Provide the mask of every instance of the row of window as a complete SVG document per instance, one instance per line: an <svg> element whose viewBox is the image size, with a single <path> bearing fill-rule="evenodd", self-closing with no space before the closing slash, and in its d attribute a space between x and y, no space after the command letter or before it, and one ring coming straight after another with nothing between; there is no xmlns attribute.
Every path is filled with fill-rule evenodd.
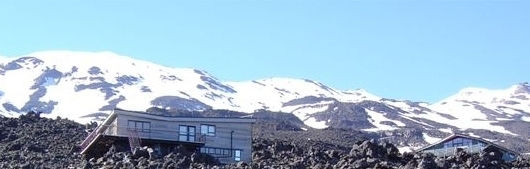
<svg viewBox="0 0 530 169"><path fill-rule="evenodd" d="M228 155L226 156L230 155L230 149L221 148L209 147L201 147L200 150L201 153L216 155Z"/></svg>
<svg viewBox="0 0 530 169"><path fill-rule="evenodd" d="M195 126L180 125L179 128L179 138L183 138L178 140L187 141L195 141L195 134L196 130ZM142 121L130 120L129 119L127 128L130 130L134 130L140 132L151 132L151 124L150 122ZM215 125L201 124L200 133L202 135L211 136L215 136L216 130L216 129Z"/></svg>
<svg viewBox="0 0 530 169"><path fill-rule="evenodd" d="M214 155L220 155L229 156L230 154L230 149L223 148L209 147L201 147L200 150L201 153L209 154ZM233 156L235 161L241 161L241 156L242 150L235 150L232 152L234 152Z"/></svg>
<svg viewBox="0 0 530 169"><path fill-rule="evenodd" d="M444 148L457 147L465 146L469 146L476 145L485 146L486 144L480 141L472 139L464 138L454 138L456 139L450 140L444 143Z"/></svg>
<svg viewBox="0 0 530 169"><path fill-rule="evenodd" d="M140 121L130 120L129 119L127 128L130 130L134 130L140 132L151 132L151 124L150 122Z"/></svg>

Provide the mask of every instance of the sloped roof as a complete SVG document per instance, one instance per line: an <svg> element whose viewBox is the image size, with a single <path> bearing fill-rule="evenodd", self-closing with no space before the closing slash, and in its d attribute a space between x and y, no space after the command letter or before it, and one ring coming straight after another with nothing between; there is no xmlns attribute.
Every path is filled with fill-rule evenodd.
<svg viewBox="0 0 530 169"><path fill-rule="evenodd" d="M471 139L476 140L483 142L487 144L487 146L493 146L505 151L513 153L517 155L521 154L511 150L504 147L491 142L481 138L469 136L470 135L458 134L455 133L437 142L427 146L419 149L414 152L419 152L432 147L436 145L438 145L454 138L459 137Z"/></svg>

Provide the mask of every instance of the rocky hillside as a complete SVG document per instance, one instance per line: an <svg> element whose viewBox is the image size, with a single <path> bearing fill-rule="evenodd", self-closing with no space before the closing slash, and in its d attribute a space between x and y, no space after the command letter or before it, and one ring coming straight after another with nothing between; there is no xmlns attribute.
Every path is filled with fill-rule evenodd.
<svg viewBox="0 0 530 169"><path fill-rule="evenodd" d="M32 113L28 113L27 115L23 115L18 118L0 118L0 168L36 168L40 167L51 168L66 168L75 166L83 161L77 151L76 147L87 135L85 131L85 126L79 124L73 121L59 118L55 119L41 118L38 114Z"/></svg>
<svg viewBox="0 0 530 169"><path fill-rule="evenodd" d="M321 138L322 135L314 135L316 132L283 130L282 132L294 132L286 135L262 134L253 141L253 164L242 163L227 165L221 165L210 157L181 149L163 156L158 156L151 154L149 148L137 149L134 153L116 151L120 148L112 147L102 157L87 159L78 154L77 146L87 134L83 131L86 127L70 120L43 118L34 113L29 113L18 118L0 118L0 168L89 168L325 168L398 168L405 169L420 168L424 169L453 168L493 168L497 169L510 168L530 168L530 161L521 158L511 163L506 163L500 160L499 152L491 150L479 155L472 155L461 152L456 155L445 158L437 158L427 154L401 154L393 144L364 139L370 136L359 134L350 138L340 137L329 137L325 140L312 139L301 141L305 144L300 144L300 138ZM333 131L328 133L336 134L339 132ZM320 130L324 135L326 130ZM332 141L340 143L334 145Z"/></svg>
<svg viewBox="0 0 530 169"><path fill-rule="evenodd" d="M20 57L0 60L0 116L15 117L24 112L31 111L43 112L42 116L53 118L58 116L82 123L105 118L116 107L131 110L144 111L151 107L173 111L177 110L198 111L222 110L252 114L263 110L275 112L286 112L295 115L301 123L286 124L306 130L312 128L318 129L329 128L352 129L375 132L391 140L403 150L417 148L436 141L453 133L462 133L484 138L496 143L508 146L523 153L530 152L530 134L525 129L530 127L530 85L526 83L516 84L505 89L496 90L476 88L466 88L452 96L432 104L416 101L397 100L377 96L361 89L342 91L311 80L304 79L272 78L239 82L228 82L220 80L202 70L170 68L108 52L85 52L51 51L30 54Z"/></svg>

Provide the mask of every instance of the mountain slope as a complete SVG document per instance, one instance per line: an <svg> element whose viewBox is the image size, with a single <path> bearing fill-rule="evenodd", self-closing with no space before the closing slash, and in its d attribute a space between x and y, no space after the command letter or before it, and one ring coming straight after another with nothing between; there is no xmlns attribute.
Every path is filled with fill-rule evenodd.
<svg viewBox="0 0 530 169"><path fill-rule="evenodd" d="M50 51L33 53L23 57L0 59L0 114L4 116L17 116L20 112L35 111L43 112L46 117L65 117L83 123L104 118L114 107L143 111L151 107L155 107L173 110L187 110L198 111L212 109L222 109L250 113L260 110L277 111L292 113L309 126L314 128L339 127L386 133L390 138L405 132L411 137L401 146L416 146L434 141L454 132L461 132L501 141L505 138L516 138L528 143L530 134L522 129L530 127L530 88L528 83L517 84L507 89L495 90L468 88L435 104L397 100L379 97L361 89L345 91L337 90L318 82L302 79L272 78L240 82L224 82L203 71L191 69L170 68L108 52L87 52Z"/></svg>
<svg viewBox="0 0 530 169"><path fill-rule="evenodd" d="M46 112L51 116L62 116L71 118L78 121L87 121L82 116L91 115L96 115L100 112L107 112L117 105L131 110L144 110L152 106L162 107L172 109L181 109L200 110L212 108L217 109L226 109L245 112L252 112L259 109L265 109L277 111L282 110L282 103L295 99L310 96L317 96L337 98L343 101L359 101L366 98L376 98L368 93L357 91L341 92L314 81L282 78L274 78L243 82L222 82L203 71L192 69L181 69L169 68L121 56L108 52L95 53L81 52L54 51L34 53L2 64L0 68L0 80L13 83L0 83L0 90L3 91L1 111L7 114L32 110ZM63 114L75 110L76 114Z"/></svg>
<svg viewBox="0 0 530 169"><path fill-rule="evenodd" d="M529 116L530 114L530 87L527 82L522 84L511 86L510 88L501 90L492 90L476 88L469 88L461 90L459 93L430 106L433 109L440 112L451 112L453 116L458 119L458 124L460 124L460 128L473 128L473 126L480 125L479 123L490 122L490 124L496 124L512 120L518 120L526 122L530 122Z"/></svg>

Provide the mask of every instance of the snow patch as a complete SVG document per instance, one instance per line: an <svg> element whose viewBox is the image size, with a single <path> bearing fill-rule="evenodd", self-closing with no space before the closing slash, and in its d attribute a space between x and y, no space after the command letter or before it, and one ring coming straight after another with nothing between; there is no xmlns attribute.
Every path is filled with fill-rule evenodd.
<svg viewBox="0 0 530 169"><path fill-rule="evenodd" d="M514 110L510 108L501 108L500 110L508 114L513 115L521 114L521 112Z"/></svg>
<svg viewBox="0 0 530 169"><path fill-rule="evenodd" d="M403 147L398 147L399 152L402 153L409 152L413 152L414 151L413 147L407 146Z"/></svg>
<svg viewBox="0 0 530 169"><path fill-rule="evenodd" d="M3 65L1 64L9 62L9 59L7 57L3 56L0 55L0 65Z"/></svg>
<svg viewBox="0 0 530 169"><path fill-rule="evenodd" d="M314 117L310 117L312 118L309 118L305 120L304 119L304 124L305 124L313 128L319 129L323 129L329 127L326 125L326 121L317 121Z"/></svg>
<svg viewBox="0 0 530 169"><path fill-rule="evenodd" d="M437 130L439 130L439 131L447 133L453 133L452 129L450 128L441 128Z"/></svg>
<svg viewBox="0 0 530 169"><path fill-rule="evenodd" d="M440 139L441 141L441 138L433 137L432 137L425 133L423 133L423 137L426 142L430 144L433 144L439 141Z"/></svg>
<svg viewBox="0 0 530 169"><path fill-rule="evenodd" d="M436 111L451 115L457 119L439 118L434 118L439 115L432 114L429 116L422 116L427 119L447 124L452 125L463 130L468 129L486 129L495 131L501 133L515 135L517 135L507 130L501 126L491 124L498 121L494 120L488 120L488 116L481 111L473 107L475 106L462 106L463 101L448 101L448 102L437 104L430 106L431 109Z"/></svg>
<svg viewBox="0 0 530 169"><path fill-rule="evenodd" d="M306 119L310 117L310 115L314 114L314 113L326 111L329 108L328 103L319 104L321 103L317 104L314 104L298 106L293 106L293 109L295 109L291 111L287 111L290 110L288 108L286 112L290 112L296 116L300 119Z"/></svg>
<svg viewBox="0 0 530 169"><path fill-rule="evenodd" d="M384 121L389 121L394 123L398 126L401 127L405 126L405 124L401 122L396 120L392 120L387 118L382 114L378 112L373 111L368 109L365 109L365 110L370 118L369 122L370 121L372 124L373 125L377 127L369 129L364 129L362 130L369 131L390 130L394 130L397 129L396 127L388 125L382 124L380 123Z"/></svg>
<svg viewBox="0 0 530 169"><path fill-rule="evenodd" d="M41 72L25 69L19 69L16 71L9 71L5 72L4 76L0 76L0 88L4 93L4 97L0 101L4 103L5 102L9 102L13 105L19 108L23 107L24 105L30 98L29 96L36 90L31 88L34 83L34 79L39 76ZM17 82L15 83L4 83L6 82Z"/></svg>
<svg viewBox="0 0 530 169"><path fill-rule="evenodd" d="M509 121L513 119L508 118L496 118L496 120L501 121Z"/></svg>
<svg viewBox="0 0 530 169"><path fill-rule="evenodd" d="M2 116L10 118L17 118L21 115L20 114L11 112L5 112L3 109L3 107L0 107L0 116Z"/></svg>
<svg viewBox="0 0 530 169"><path fill-rule="evenodd" d="M481 137L471 132L469 132L468 135L472 137L481 138Z"/></svg>
<svg viewBox="0 0 530 169"><path fill-rule="evenodd" d="M497 139L493 139L481 138L483 139L490 142L495 142L499 140Z"/></svg>
<svg viewBox="0 0 530 169"><path fill-rule="evenodd" d="M521 120L528 122L530 122L530 117L526 116L522 117L521 116Z"/></svg>
<svg viewBox="0 0 530 169"><path fill-rule="evenodd" d="M396 107L397 107L405 111L411 112L419 109L417 108L415 108L411 106L405 102L399 101L383 101L383 102L393 106Z"/></svg>

